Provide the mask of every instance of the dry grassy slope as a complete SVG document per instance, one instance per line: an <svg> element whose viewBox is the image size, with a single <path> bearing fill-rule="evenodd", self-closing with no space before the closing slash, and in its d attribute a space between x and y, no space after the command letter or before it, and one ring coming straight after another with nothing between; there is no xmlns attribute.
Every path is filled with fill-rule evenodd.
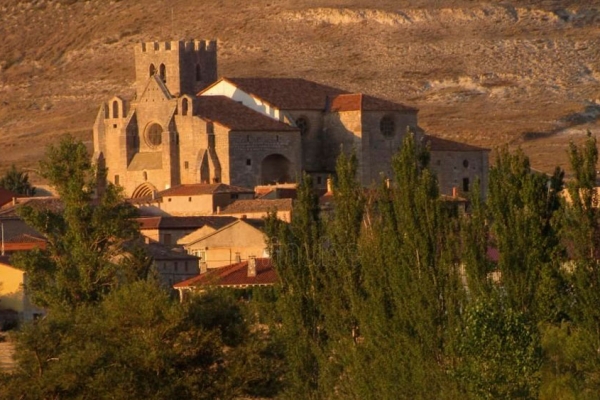
<svg viewBox="0 0 600 400"><path fill-rule="evenodd" d="M262 0L198 2L178 0L87 0L3 0L0 4L0 133L0 170L13 163L25 167L35 167L47 143L68 131L91 143L91 128L100 102L115 94L132 95L134 44L141 41L193 38L218 38L220 76L296 76L396 100L420 107L420 124L430 132L490 147L509 142L522 144L539 169L550 170L557 163L566 163L565 144L589 127L593 130L600 108L595 99L600 97L600 56L597 51L600 34L600 0L587 0L585 6L578 6L578 1L524 1L420 0L416 1L380 0Z"/></svg>

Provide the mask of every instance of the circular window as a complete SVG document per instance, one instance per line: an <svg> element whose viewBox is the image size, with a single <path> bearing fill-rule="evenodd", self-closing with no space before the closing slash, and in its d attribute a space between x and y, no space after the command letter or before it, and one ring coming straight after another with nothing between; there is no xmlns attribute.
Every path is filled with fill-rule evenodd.
<svg viewBox="0 0 600 400"><path fill-rule="evenodd" d="M299 117L296 121L296 125L300 130L301 135L304 135L308 133L309 129L309 123L307 118L303 117Z"/></svg>
<svg viewBox="0 0 600 400"><path fill-rule="evenodd" d="M394 134L395 128L395 124L393 118L390 116L386 116L381 119L380 124L380 130L383 135L387 137L393 136Z"/></svg>
<svg viewBox="0 0 600 400"><path fill-rule="evenodd" d="M144 135L146 143L151 147L157 147L161 145L162 141L162 134L163 130L161 126L156 123L151 123L146 129L145 135Z"/></svg>
<svg viewBox="0 0 600 400"><path fill-rule="evenodd" d="M468 168L469 164L469 161L465 159L463 162L463 166L464 168Z"/></svg>

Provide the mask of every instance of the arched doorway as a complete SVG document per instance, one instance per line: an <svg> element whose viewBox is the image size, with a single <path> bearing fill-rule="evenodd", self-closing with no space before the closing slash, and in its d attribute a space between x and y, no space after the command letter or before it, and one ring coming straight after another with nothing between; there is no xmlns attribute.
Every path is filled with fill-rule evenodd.
<svg viewBox="0 0 600 400"><path fill-rule="evenodd" d="M293 179L290 173L291 162L284 156L280 154L273 154L266 157L261 164L261 184L271 184L278 183L293 182Z"/></svg>
<svg viewBox="0 0 600 400"><path fill-rule="evenodd" d="M146 182L138 186L134 191L131 196L131 198L139 198L152 197L156 192L156 188L152 185Z"/></svg>

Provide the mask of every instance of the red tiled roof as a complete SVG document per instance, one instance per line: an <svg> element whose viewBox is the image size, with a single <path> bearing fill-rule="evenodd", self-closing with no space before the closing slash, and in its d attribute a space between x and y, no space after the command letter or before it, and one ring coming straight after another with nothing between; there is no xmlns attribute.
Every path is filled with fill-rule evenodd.
<svg viewBox="0 0 600 400"><path fill-rule="evenodd" d="M207 225L218 229L235 221L236 217L222 216L159 216L157 217L145 217L137 218L136 220L140 225L140 230L149 229L197 229Z"/></svg>
<svg viewBox="0 0 600 400"><path fill-rule="evenodd" d="M272 266L271 259L267 258L256 258L256 276L252 277L248 277L248 261L244 261L221 268L212 269L205 273L173 285L174 288L186 288L206 285L227 286L231 287L240 286L271 285L277 283L278 279L277 275Z"/></svg>
<svg viewBox="0 0 600 400"><path fill-rule="evenodd" d="M12 239L6 240L6 243L44 243L47 241L42 237L40 237L27 234L20 234L20 235L10 238Z"/></svg>
<svg viewBox="0 0 600 400"><path fill-rule="evenodd" d="M25 204L37 210L46 210L57 213L62 211L65 208L60 198L56 197L29 197L27 198L17 198L17 205L8 204L3 207L0 211L0 217L5 218L18 217L16 210L18 207Z"/></svg>
<svg viewBox="0 0 600 400"><path fill-rule="evenodd" d="M471 145L464 143L453 141L429 135L425 135L423 139L424 143L429 143L431 151L447 151L464 152L487 151L491 151L488 149L479 147Z"/></svg>
<svg viewBox="0 0 600 400"><path fill-rule="evenodd" d="M232 130L241 131L299 131L298 129L289 125L266 116L227 97L223 96L200 96L197 98L195 114L207 120L216 122Z"/></svg>
<svg viewBox="0 0 600 400"><path fill-rule="evenodd" d="M334 112L345 111L355 111L359 110L368 111L393 111L416 112L419 110L418 109L401 104L378 98L371 96L358 93L359 94L342 94L332 98L330 106L330 111Z"/></svg>
<svg viewBox="0 0 600 400"><path fill-rule="evenodd" d="M18 194L15 193L6 189L0 187L0 207L10 202L11 202L14 197L18 197Z"/></svg>
<svg viewBox="0 0 600 400"><path fill-rule="evenodd" d="M252 213L255 212L267 212L276 210L281 211L285 211L292 210L293 206L293 199L289 198L285 198L283 199L259 199L237 200L232 203L221 210L221 213L226 214Z"/></svg>
<svg viewBox="0 0 600 400"><path fill-rule="evenodd" d="M222 193L226 193L243 194L254 193L252 189L228 185L223 183L213 184L207 184L199 183L197 184L189 184L179 185L163 191L159 192L159 196L187 196L202 195Z"/></svg>
<svg viewBox="0 0 600 400"><path fill-rule="evenodd" d="M328 98L334 96L347 92L343 90L314 82L298 78L221 78L228 81L245 92L255 96L276 107L283 110L324 110L327 104Z"/></svg>

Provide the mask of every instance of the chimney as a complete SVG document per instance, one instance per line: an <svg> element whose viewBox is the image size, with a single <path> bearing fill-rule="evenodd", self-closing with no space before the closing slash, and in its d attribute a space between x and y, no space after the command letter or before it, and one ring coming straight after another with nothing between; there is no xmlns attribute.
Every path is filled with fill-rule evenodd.
<svg viewBox="0 0 600 400"><path fill-rule="evenodd" d="M458 196L458 191L457 187L453 187L452 190L452 196L453 198L457 198Z"/></svg>
<svg viewBox="0 0 600 400"><path fill-rule="evenodd" d="M332 193L333 191L332 184L332 180L329 176L326 181L327 189L327 193Z"/></svg>
<svg viewBox="0 0 600 400"><path fill-rule="evenodd" d="M248 265L247 269L248 273L248 277L256 277L256 257L254 256L249 256L248 261Z"/></svg>
<svg viewBox="0 0 600 400"><path fill-rule="evenodd" d="M13 197L12 200L12 204L14 207L17 203L17 197Z"/></svg>
<svg viewBox="0 0 600 400"><path fill-rule="evenodd" d="M216 213L217 215L220 214L221 210L220 206L217 206L216 209Z"/></svg>

